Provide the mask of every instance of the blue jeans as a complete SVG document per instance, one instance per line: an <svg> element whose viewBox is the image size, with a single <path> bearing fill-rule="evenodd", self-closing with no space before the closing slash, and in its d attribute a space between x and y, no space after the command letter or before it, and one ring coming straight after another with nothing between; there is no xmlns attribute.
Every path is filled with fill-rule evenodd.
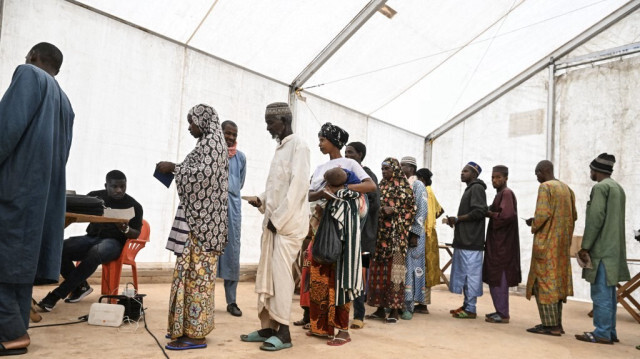
<svg viewBox="0 0 640 359"><path fill-rule="evenodd" d="M617 339L616 324L616 313L617 309L616 290L616 286L608 286L606 282L606 273L604 265L601 261L597 269L595 283L591 283L591 297L593 304L593 323L595 327L593 333L595 337L602 338L609 340Z"/></svg>
<svg viewBox="0 0 640 359"><path fill-rule="evenodd" d="M112 238L100 238L85 235L83 236L71 237L64 241L63 246L61 269L61 274L65 280L52 292L57 296L62 299L66 298L70 292L78 287L92 275L100 264L109 262L117 259L120 255L123 247L120 241ZM76 268L73 262L75 261L82 261Z"/></svg>
<svg viewBox="0 0 640 359"><path fill-rule="evenodd" d="M463 287L464 298L463 305L463 309L468 312L475 313L477 312L476 306L477 302L477 296L473 296L469 295L469 289L467 284L465 283Z"/></svg>
<svg viewBox="0 0 640 359"><path fill-rule="evenodd" d="M224 279L224 285L226 301L228 305L234 303L236 303L236 295L238 283L238 281L228 280Z"/></svg>

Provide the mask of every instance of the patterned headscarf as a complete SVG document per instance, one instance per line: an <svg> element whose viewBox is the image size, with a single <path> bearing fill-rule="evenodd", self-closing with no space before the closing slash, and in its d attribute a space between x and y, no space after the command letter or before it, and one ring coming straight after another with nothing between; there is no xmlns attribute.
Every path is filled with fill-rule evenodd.
<svg viewBox="0 0 640 359"><path fill-rule="evenodd" d="M340 149L348 142L349 134L341 128L337 126L333 125L329 122L322 125L321 129L318 134L319 137L323 137L330 141L333 145Z"/></svg>
<svg viewBox="0 0 640 359"><path fill-rule="evenodd" d="M204 251L222 252L227 242L227 210L228 188L228 154L226 144L216 111L208 105L200 104L192 108L189 112L190 119L200 129L203 134L198 140L196 146L185 158L181 164L176 165L175 174L176 185L181 204L184 208L187 221L191 232L197 239Z"/></svg>
<svg viewBox="0 0 640 359"><path fill-rule="evenodd" d="M375 256L378 261L389 259L398 251L406 253L409 231L416 212L416 206L413 192L405 176L401 170L400 165L397 159L389 157L384 160L383 164L388 165L392 168L392 176L390 180L382 179L379 184L380 194L381 212L384 206L394 207L396 211L392 216L388 217L383 216L382 211L379 217L378 233L378 237Z"/></svg>

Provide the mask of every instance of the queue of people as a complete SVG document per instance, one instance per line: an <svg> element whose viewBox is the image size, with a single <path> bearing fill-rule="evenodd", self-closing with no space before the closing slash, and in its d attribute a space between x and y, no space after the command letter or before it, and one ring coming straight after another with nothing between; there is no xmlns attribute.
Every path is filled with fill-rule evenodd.
<svg viewBox="0 0 640 359"><path fill-rule="evenodd" d="M277 144L263 193L247 200L263 214L261 248L255 286L259 323L255 331L240 336L241 341L260 343L261 350L276 351L291 347L290 316L295 284L291 267L302 249L305 259L300 297L305 316L292 324L303 326L309 336L325 338L328 346L343 346L352 340L348 329L364 329L366 320L380 320L390 324L413 319L415 314L428 314L432 287L440 283L436 220L444 213L431 188L432 171L418 167L415 157L386 158L381 162L382 180L361 164L367 153L362 142L349 142L349 134L338 126L326 122L318 132L319 150L330 159L316 167L311 176L310 148L292 129L293 116L287 103L275 102L265 108L265 127ZM86 235L56 242L63 232L65 173L74 116L70 104L54 78L62 62L62 53L51 44L39 43L28 53L27 64L17 68L11 85L0 102L0 151L0 250L0 335L0 354L25 354L30 341L27 333L32 284L57 282L60 272L65 281L37 304L43 311L51 311L60 299L73 304L92 292L86 280L100 264L118 258L126 240L137 237L142 225L143 207L126 193L126 176L117 169L106 174L105 190L89 193L103 199L108 206L132 212L130 223L90 224ZM246 173L246 157L237 147L238 126L230 121L220 122L217 112L210 105L198 104L188 112L189 132L197 139L196 146L181 163L158 162L156 171L174 175L180 201L166 248L176 255L168 312L167 350L206 348L206 336L215 328L214 315L215 278L223 278L228 312L235 317L243 315L236 302L240 251L241 195ZM493 166L491 178L497 193L491 205L487 207L485 183L478 178L483 168L473 161L462 168L460 180L466 184L456 216L447 216L441 221L454 229L450 290L463 296L462 306L449 311L454 319L477 319L477 297L483 295L483 282L488 284L495 309L484 318L488 323L507 324L510 318L508 289L521 283L517 199L507 185L509 169L502 165ZM629 279L624 238L625 191L611 177L615 156L604 153L591 162L591 179L596 181L587 207L586 226L579 257L584 265L583 277L591 283L595 330L576 335L577 340L608 345L617 341L615 284ZM573 292L569 249L577 217L574 192L555 177L551 161L541 161L534 170L540 184L534 217L526 221L534 237L526 298L536 297L541 323L526 330L531 333L555 336L563 335L562 306ZM54 156L31 157L36 148ZM16 163L29 160L32 165L29 171ZM28 190L18 184L17 179L31 183ZM376 310L365 316L365 302ZM302 243L308 235L312 240L303 248ZM18 265L7 256L20 257ZM355 312L350 324L350 306Z"/></svg>

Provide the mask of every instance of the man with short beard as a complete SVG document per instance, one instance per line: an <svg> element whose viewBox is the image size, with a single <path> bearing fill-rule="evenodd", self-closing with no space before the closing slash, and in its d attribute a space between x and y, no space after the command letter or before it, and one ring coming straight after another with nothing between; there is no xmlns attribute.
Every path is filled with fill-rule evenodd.
<svg viewBox="0 0 640 359"><path fill-rule="evenodd" d="M463 306L449 311L455 319L475 319L477 315L476 305L478 296L483 295L482 278L482 269L485 234L485 216L487 212L486 197L486 184L478 178L482 170L480 166L474 162L470 162L461 170L461 181L468 184L461 198L457 217L445 217L442 222L454 228L454 238L452 246L454 250L452 262L449 287L452 293L464 294Z"/></svg>
<svg viewBox="0 0 640 359"><path fill-rule="evenodd" d="M222 122L221 126L228 149L229 163L228 192L229 192L228 203L228 241L223 254L218 258L218 270L217 274L218 278L224 279L225 297L227 304L227 312L236 317L242 316L242 312L236 302L236 295L240 269L241 227L241 190L244 184L246 175L246 158L245 154L237 149L238 126L232 121L227 120Z"/></svg>
<svg viewBox="0 0 640 359"><path fill-rule="evenodd" d="M294 286L292 267L309 227L309 208L307 199L309 187L310 153L308 146L301 137L294 134L291 126L292 114L287 103L272 103L266 107L265 119L267 130L278 142L267 179L264 193L248 202L264 213L263 230L261 241L261 253L257 270L255 291L258 295L258 315L261 322L261 329L241 336L241 340L248 342L265 342L260 348L271 352L292 347L289 325Z"/></svg>

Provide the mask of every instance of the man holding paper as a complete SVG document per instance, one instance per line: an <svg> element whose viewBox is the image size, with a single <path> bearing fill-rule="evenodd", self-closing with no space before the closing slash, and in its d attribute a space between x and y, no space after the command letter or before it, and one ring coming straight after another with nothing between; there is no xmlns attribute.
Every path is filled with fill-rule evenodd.
<svg viewBox="0 0 640 359"><path fill-rule="evenodd" d="M261 329L240 337L244 342L264 342L260 348L271 352L292 347L289 326L294 287L292 272L292 265L296 258L302 243L309 230L309 209L307 198L309 188L310 154L308 146L300 136L293 134L292 125L292 113L287 103L272 103L266 107L265 119L267 130L274 139L278 142L267 179L264 193L248 202L265 214L262 225L261 252L257 271L255 291L258 295L258 315L261 322Z"/></svg>
<svg viewBox="0 0 640 359"><path fill-rule="evenodd" d="M119 257L127 239L138 237L142 228L143 210L141 205L132 197L126 194L127 179L124 173L118 170L113 170L106 174L105 190L93 191L87 195L103 199L106 206L123 218L131 218L129 223L92 223L87 226L87 235L68 238L63 243L61 274L65 280L37 304L44 311L50 312L59 300L66 298L65 302L70 303L78 302L93 291L86 280L92 275L100 264L112 261ZM73 261L81 261L77 268Z"/></svg>
<svg viewBox="0 0 640 359"><path fill-rule="evenodd" d="M617 340L616 323L617 298L616 293L616 284L621 281L628 281L631 277L626 263L625 226L625 193L622 187L610 177L612 173L615 157L604 152L590 163L591 172L590 179L597 182L592 189L586 211L585 226L581 249L577 254L583 262L588 263L590 258L592 266L583 268L582 277L591 283L591 298L593 302L593 323L596 330L575 335L578 340L594 343L611 344Z"/></svg>

